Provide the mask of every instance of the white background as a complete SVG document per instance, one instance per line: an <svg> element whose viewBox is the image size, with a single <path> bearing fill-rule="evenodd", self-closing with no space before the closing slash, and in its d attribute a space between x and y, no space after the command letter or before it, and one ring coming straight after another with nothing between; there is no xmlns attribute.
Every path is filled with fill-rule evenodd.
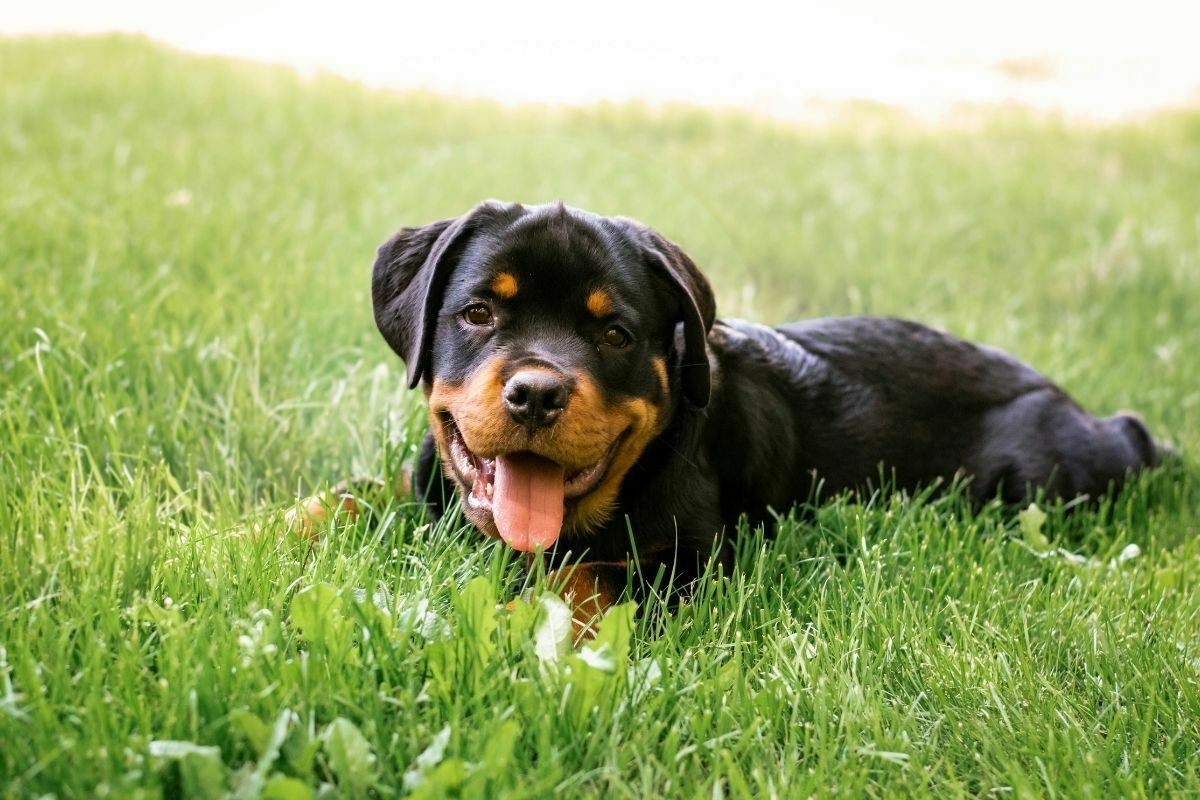
<svg viewBox="0 0 1200 800"><path fill-rule="evenodd" d="M1200 103L1200 0L1144 0L1138 3L1016 0L980 3L969 0L855 0L839 3L736 1L717 4L620 0L463 3L343 1L320 5L262 0L179 3L143 0L10 2L0 3L0 33L129 31L143 33L184 49L291 64L303 71L327 70L374 85L496 99L504 102L585 103L601 100L681 101L710 106L736 106L787 118L817 117L828 101L869 100L901 106L925 118L946 118L964 103L1016 102L1081 118L1113 119L1167 106Z"/></svg>

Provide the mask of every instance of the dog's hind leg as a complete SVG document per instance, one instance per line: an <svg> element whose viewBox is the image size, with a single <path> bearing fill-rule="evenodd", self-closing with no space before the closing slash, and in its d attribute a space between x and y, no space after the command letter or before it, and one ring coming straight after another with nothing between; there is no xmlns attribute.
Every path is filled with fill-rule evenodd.
<svg viewBox="0 0 1200 800"><path fill-rule="evenodd" d="M1050 499L1086 496L1094 501L1122 485L1131 475L1160 464L1160 451L1143 422L1133 414L1123 413L1106 418L1094 418L1056 388L1030 392L989 413L984 425L982 446L978 448L978 463L971 466L971 472L983 479L976 484L987 495L976 498L986 502L998 492L1007 503L1024 503L1040 490Z"/></svg>

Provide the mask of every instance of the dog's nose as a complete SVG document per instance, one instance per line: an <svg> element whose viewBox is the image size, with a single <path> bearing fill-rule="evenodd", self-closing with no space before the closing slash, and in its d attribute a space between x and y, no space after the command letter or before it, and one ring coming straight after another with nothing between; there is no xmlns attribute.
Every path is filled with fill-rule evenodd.
<svg viewBox="0 0 1200 800"><path fill-rule="evenodd" d="M545 427L554 423L567 406L570 390L567 379L560 374L542 369L527 369L516 372L504 385L503 396L505 406L512 418L520 424L532 427Z"/></svg>

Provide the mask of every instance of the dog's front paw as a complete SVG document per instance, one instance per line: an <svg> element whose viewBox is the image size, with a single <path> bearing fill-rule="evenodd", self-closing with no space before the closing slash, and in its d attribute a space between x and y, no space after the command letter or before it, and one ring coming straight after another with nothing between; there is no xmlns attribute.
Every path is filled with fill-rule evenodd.
<svg viewBox="0 0 1200 800"><path fill-rule="evenodd" d="M383 481L372 479L346 480L336 485L327 492L301 499L284 514L284 525L289 534L314 539L326 523L335 517L350 522L358 520L361 515L379 507L391 498L408 498L411 494L411 467L405 466L391 491Z"/></svg>
<svg viewBox="0 0 1200 800"><path fill-rule="evenodd" d="M360 514L360 504L356 497L348 491L339 492L335 489L327 494L314 495L301 500L284 514L284 525L289 535L307 538L316 538L320 530L328 520L336 516L351 522L357 520Z"/></svg>

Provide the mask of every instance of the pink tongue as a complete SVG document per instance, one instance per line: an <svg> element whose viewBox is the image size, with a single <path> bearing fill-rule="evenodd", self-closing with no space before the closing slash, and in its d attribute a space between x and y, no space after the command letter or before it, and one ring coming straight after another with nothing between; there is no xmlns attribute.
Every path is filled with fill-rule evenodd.
<svg viewBox="0 0 1200 800"><path fill-rule="evenodd" d="M564 513L564 471L561 466L547 459L528 453L515 453L496 457L493 502L493 517L502 538L518 551L532 552L538 547L547 548L555 542L561 530Z"/></svg>

